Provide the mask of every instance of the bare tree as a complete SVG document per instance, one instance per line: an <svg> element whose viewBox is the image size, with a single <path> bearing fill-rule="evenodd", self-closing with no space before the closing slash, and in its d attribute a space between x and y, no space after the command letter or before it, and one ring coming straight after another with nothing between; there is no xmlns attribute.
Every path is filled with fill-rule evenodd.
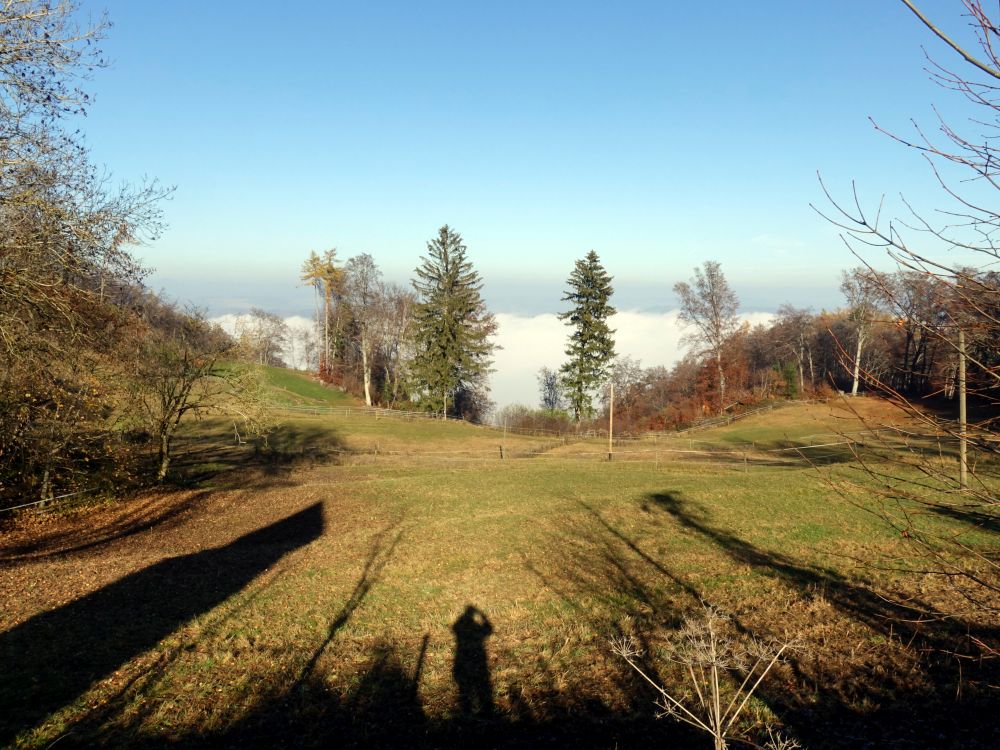
<svg viewBox="0 0 1000 750"><path fill-rule="evenodd" d="M537 377L539 388L541 408L551 413L564 408L565 398L562 391L561 380L558 371L543 366L538 372Z"/></svg>
<svg viewBox="0 0 1000 750"><path fill-rule="evenodd" d="M739 329L739 319L737 315L738 299L729 286L718 262L705 261L702 268L694 268L694 276L689 282L679 282L673 287L680 301L679 319L684 326L693 326L694 330L682 339L689 345L703 347L703 353L708 353L715 359L718 379L720 413L726 408L725 397L726 382L723 361L724 344Z"/></svg>
<svg viewBox="0 0 1000 750"><path fill-rule="evenodd" d="M253 306L248 315L237 319L235 330L238 347L245 358L260 365L286 366L281 357L282 351L290 342L290 332L288 326L279 315Z"/></svg>
<svg viewBox="0 0 1000 750"><path fill-rule="evenodd" d="M135 399L155 437L158 451L156 481L163 481L169 468L174 435L185 415L206 411L219 403L221 380L214 379L219 358L233 348L233 341L219 327L208 322L201 313L183 314L168 308L161 311L155 325L143 342L141 355L137 360L135 376Z"/></svg>
<svg viewBox="0 0 1000 750"><path fill-rule="evenodd" d="M291 339L297 343L299 357L293 357L292 367L298 368L301 362L302 369L311 370L318 366L317 359L317 341L314 330L302 329L292 329L291 334Z"/></svg>
<svg viewBox="0 0 1000 750"><path fill-rule="evenodd" d="M379 347L378 355L383 373L382 385L384 402L391 406L402 398L408 398L406 383L409 377L409 367L414 355L411 334L415 296L411 291L397 284L387 284L382 286L382 293L378 301L376 321L379 331L375 338Z"/></svg>
<svg viewBox="0 0 1000 750"><path fill-rule="evenodd" d="M602 400L606 408L610 408L611 388L612 383L614 390L614 405L618 417L628 430L634 408L641 399L646 383L645 373L641 366L641 361L627 355L623 356L619 355L614 360L611 367L609 382L602 390Z"/></svg>
<svg viewBox="0 0 1000 750"><path fill-rule="evenodd" d="M138 424L150 430L155 439L157 450L156 481L163 482L171 464L173 442L179 427L185 419L210 414L223 415L233 419L238 437L248 435L265 435L271 424L259 368L229 365L221 366L223 358L234 352L235 342L217 325L210 323L200 311L182 312L162 303L154 303L147 313L149 328L138 344L138 356L133 358L130 372L131 400Z"/></svg>
<svg viewBox="0 0 1000 750"><path fill-rule="evenodd" d="M810 389L815 388L815 371L812 353L813 349L814 317L810 309L800 309L788 304L783 304L778 309L775 324L782 347L795 358L799 381L799 394L805 393L805 372L808 365Z"/></svg>
<svg viewBox="0 0 1000 750"><path fill-rule="evenodd" d="M331 337L331 320L334 324L334 335L338 336L341 322L337 304L344 294L344 273L342 268L336 265L336 248L331 248L321 254L311 251L308 257L302 264L301 279L313 287L316 300L316 317L317 338L320 342L320 351L319 374L321 379L330 381L332 374L332 357L336 350L336 345ZM318 304L322 299L322 307Z"/></svg>
<svg viewBox="0 0 1000 750"><path fill-rule="evenodd" d="M382 274L371 255L363 253L348 260L344 268L345 278L345 295L358 335L358 343L361 359L363 386L366 405L372 406L372 374L374 354L381 328L378 324L380 302L383 295Z"/></svg>
<svg viewBox="0 0 1000 750"><path fill-rule="evenodd" d="M945 91L961 95L971 107L967 136L939 117L934 137L915 123L912 137L877 129L924 157L942 194L942 206L931 216L923 214L905 202L907 215L887 218L881 201L868 211L855 186L848 202L839 201L822 185L834 212L827 217L843 231L843 238L859 257L871 249L884 250L906 273L920 275L934 291L934 314L915 313L905 293L888 286L891 308L909 325L937 343L941 358L955 362L960 404L959 420L939 419L862 367L859 376L901 408L917 426L885 445L882 456L889 464L865 462L866 479L844 488L855 501L879 513L908 543L913 559L895 561L895 565L934 575L947 582L977 614L1000 612L1000 563L995 544L983 546L927 519L947 515L996 536L998 442L992 415L967 425L962 391L967 383L969 397L995 406L1000 385L1000 279L989 269L1000 257L995 239L1000 228L1000 213L992 202L1000 185L995 141L1000 123L1000 21L978 0L963 0L965 20L970 23L979 48L977 53L959 43L909 0L900 0L920 22L962 59L960 73L932 60L929 72ZM959 267L947 257L955 248L983 260L979 268ZM980 654L1000 652L994 633L992 644L987 637L972 638ZM935 446L942 445L958 446L958 464ZM899 451L899 440L905 440L911 450ZM967 453L981 457L967 464ZM926 603L919 616L929 616Z"/></svg>
<svg viewBox="0 0 1000 750"><path fill-rule="evenodd" d="M855 351L853 356L852 383L851 395L856 397L859 387L862 355L864 347L868 340L879 313L879 303L883 293L888 287L888 282L884 276L867 267L860 267L843 272L840 288L846 299L849 319L854 329L855 342Z"/></svg>
<svg viewBox="0 0 1000 750"><path fill-rule="evenodd" d="M108 26L105 20L83 27L75 19L76 3L35 0L0 1L0 495L41 489L42 497L50 495L58 482L84 475L112 440L115 423L105 415L116 413L106 374L117 362L120 337L130 330L130 307L135 304L143 273L128 246L157 235L161 227L158 200L167 192L154 185L113 188L91 161L77 133L63 128L64 116L85 113L90 99L81 86L91 71L104 65L97 45Z"/></svg>

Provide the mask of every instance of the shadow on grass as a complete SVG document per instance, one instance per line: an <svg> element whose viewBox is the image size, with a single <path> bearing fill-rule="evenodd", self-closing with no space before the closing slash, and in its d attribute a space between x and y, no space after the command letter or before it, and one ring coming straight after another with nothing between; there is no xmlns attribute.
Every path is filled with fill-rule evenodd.
<svg viewBox="0 0 1000 750"><path fill-rule="evenodd" d="M33 533L28 541L10 544L0 550L0 567L20 561L73 553L88 550L116 540L154 529L167 529L179 524L187 513L199 505L209 493L205 491L199 491L179 499L171 495L155 495L119 503L110 519L104 513L100 522L89 521L85 527L75 524L69 529L63 528L53 531L42 529Z"/></svg>
<svg viewBox="0 0 1000 750"><path fill-rule="evenodd" d="M158 684L168 678L173 660L162 658L102 706L91 710L57 741L66 747L201 748L437 748L448 747L481 748L696 746L698 739L689 731L670 722L658 720L651 696L634 681L622 679L617 683L635 694L611 696L606 685L566 685L563 672L550 667L540 655L528 656L538 666L535 672L517 665L532 688L517 683L497 689L492 675L510 656L491 655L490 638L503 629L476 606L469 603L453 620L452 676L458 701L450 709L425 705L420 688L430 635L415 635L404 642L377 639L367 647L367 656L348 680L335 649L327 650L381 578L404 534L400 518L375 534L356 584L329 621L326 638L314 648L304 667L291 674L277 667L256 676L252 703L212 706L216 717L204 727L164 723L161 702L144 698L158 694ZM620 664L625 678L632 673ZM196 723L202 717L188 714Z"/></svg>
<svg viewBox="0 0 1000 750"><path fill-rule="evenodd" d="M381 639L374 642L359 674L347 691L337 690L321 669L310 672L305 679L288 688L276 688L259 695L254 705L225 726L203 731L171 732L169 737L146 734L137 722L108 734L80 734L79 741L107 746L143 748L177 747L198 748L508 748L565 747L595 748L673 746L698 746L697 738L683 728L657 719L650 702L643 711L621 712L591 693L579 693L551 684L544 706L519 702L515 694L502 696L512 707L503 713L495 708L486 653L476 655L475 676L459 676L466 667L466 635L458 635L453 670L459 692L472 690L485 710L467 710L461 700L454 713L442 715L425 705L419 691L429 636L424 636L418 647L408 647ZM473 647L478 650L483 641L480 622ZM465 679L472 679L476 684L462 688Z"/></svg>
<svg viewBox="0 0 1000 750"><path fill-rule="evenodd" d="M583 510L584 514L569 514L558 522L558 531L546 548L545 556L536 561L525 559L523 564L548 589L559 596L565 609L572 613L572 619L605 638L629 635L637 641L642 653L635 659L644 672L658 683L663 684L662 666L653 656L657 650L656 637L680 627L683 616L702 601L701 593L638 542L608 520L595 507L576 499L573 503ZM613 655L607 641L605 668L600 678L605 694L621 696L629 715L646 716L654 709L659 694L620 658ZM546 673L555 667L539 662L535 668Z"/></svg>
<svg viewBox="0 0 1000 750"><path fill-rule="evenodd" d="M266 489L292 485L291 474L294 469L322 464L340 464L347 452L342 440L332 428L323 424L284 423L277 426L268 436L266 442L259 440L239 445L224 436L224 431L216 430L214 434L189 434L177 439L167 483L179 487L210 487L214 489Z"/></svg>
<svg viewBox="0 0 1000 750"><path fill-rule="evenodd" d="M63 606L32 618L0 634L0 662L3 666L3 678L0 682L0 746L79 697L87 688L153 646L184 623L222 603L287 554L312 542L322 534L324 526L322 506L317 503L280 521L246 535L222 547L164 560Z"/></svg>
<svg viewBox="0 0 1000 750"><path fill-rule="evenodd" d="M711 524L704 509L684 500L678 492L663 492L647 495L647 506L668 514L681 526L707 540L733 560L781 581L805 598L820 596L842 615L901 645L914 658L906 673L890 661L866 664L861 671L838 653L854 648L836 639L824 641L822 652L790 660L802 688L792 693L763 686L761 695L809 747L936 747L991 748L1000 746L1000 734L992 717L996 697L995 686L1000 676L996 661L984 660L974 640L995 641L1000 634L995 622L968 622L954 617L935 616L932 606L912 597L904 605L885 598L866 584L852 581L831 570L802 562L785 553L763 549ZM782 628L793 627L795 623L775 612L768 612L775 637L782 637Z"/></svg>
<svg viewBox="0 0 1000 750"><path fill-rule="evenodd" d="M995 534L1000 533L1000 515L984 512L983 507L989 508L989 506L958 506L938 504L925 506L925 511L963 523L977 530Z"/></svg>
<svg viewBox="0 0 1000 750"><path fill-rule="evenodd" d="M470 604L451 627L455 637L455 650L452 673L459 692L459 709L462 717L488 717L494 714L493 690L486 650L486 641L493 633L493 626L484 612Z"/></svg>
<svg viewBox="0 0 1000 750"><path fill-rule="evenodd" d="M321 656L334 639L339 631L346 625L356 610L361 605L373 586L379 581L386 566L391 559L403 536L403 531L400 527L401 517L375 535L367 558L360 577L347 600L329 624L325 640L314 652L304 668L297 682L297 686L304 685L315 671ZM387 541L391 534L391 541Z"/></svg>
<svg viewBox="0 0 1000 750"><path fill-rule="evenodd" d="M237 444L224 440L224 431L217 423L200 429L198 434L188 434L177 440L170 472L161 490L149 489L136 497L124 499L107 508L102 508L97 520L87 517L86 522L51 530L42 525L33 526L20 542L16 532L0 551L0 567L20 561L84 551L149 530L170 528L184 520L185 516L209 498L214 491L233 489L262 490L296 485L291 475L296 468L321 464L340 463L346 451L335 431L323 425L281 425L272 432L267 444ZM153 476L155 462L151 456L143 476ZM18 520L0 518L9 524L4 529L17 530ZM189 490L186 497L170 490Z"/></svg>

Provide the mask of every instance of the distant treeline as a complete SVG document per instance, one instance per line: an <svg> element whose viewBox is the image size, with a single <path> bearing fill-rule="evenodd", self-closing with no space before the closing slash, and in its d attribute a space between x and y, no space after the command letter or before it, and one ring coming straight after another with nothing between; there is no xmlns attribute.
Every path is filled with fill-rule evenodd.
<svg viewBox="0 0 1000 750"><path fill-rule="evenodd" d="M444 226L425 259L412 291L385 282L372 256L362 253L338 265L335 250L309 256L302 275L316 287L316 331L298 344L299 357L323 380L363 397L367 403L392 407L421 408L477 422L488 418L520 428L576 431L606 417L613 383L617 429L629 432L675 429L721 413L738 411L766 401L879 391L910 399L955 398L958 375L957 329L964 325L968 353L978 364L969 386L983 398L992 389L991 369L996 363L987 332L1000 279L994 272L966 271L960 294L953 279L910 268L886 274L863 266L842 273L843 308L818 312L783 304L770 323L750 327L737 315L738 300L717 262L705 262L688 282L675 284L688 354L673 367L643 368L638 360L615 352L611 280L593 251L578 263L568 281L562 316L568 327L566 356L559 368L540 367L538 406L514 405L493 413L487 386L495 322L478 293L482 283L466 258L466 248L455 231ZM259 344L268 314L255 310L239 337L248 359L277 363L265 354L295 345L286 328L277 341ZM450 267L458 258L466 277L463 283ZM602 408L598 414L591 401L596 397Z"/></svg>

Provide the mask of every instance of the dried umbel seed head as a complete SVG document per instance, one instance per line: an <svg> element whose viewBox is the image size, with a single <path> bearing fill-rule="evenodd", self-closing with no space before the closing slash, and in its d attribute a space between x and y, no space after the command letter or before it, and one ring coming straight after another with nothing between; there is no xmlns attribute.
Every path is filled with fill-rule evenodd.
<svg viewBox="0 0 1000 750"><path fill-rule="evenodd" d="M726 747L726 741L739 739L735 723L755 691L791 644L776 644L739 633L732 625L729 616L707 603L700 615L687 617L666 650L666 658L683 666L689 679L687 690L669 692L646 674L639 660L645 653L632 635L624 635L611 639L612 650L624 659L641 677L659 692L656 704L661 710L660 716L669 716L713 735L717 747ZM766 746L781 750L793 750L800 746L794 740L770 733Z"/></svg>

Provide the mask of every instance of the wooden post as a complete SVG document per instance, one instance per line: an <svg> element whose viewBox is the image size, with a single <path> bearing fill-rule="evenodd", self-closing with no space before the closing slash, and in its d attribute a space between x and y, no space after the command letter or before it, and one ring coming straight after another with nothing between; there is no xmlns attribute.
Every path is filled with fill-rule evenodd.
<svg viewBox="0 0 1000 750"><path fill-rule="evenodd" d="M958 334L959 374L959 426L960 448L960 488L965 490L968 486L967 428L966 379L966 356L964 330L960 328Z"/></svg>
<svg viewBox="0 0 1000 750"><path fill-rule="evenodd" d="M610 396L609 419L608 451L608 460L611 461L613 454L613 430L614 408L614 385L612 381L610 384Z"/></svg>

